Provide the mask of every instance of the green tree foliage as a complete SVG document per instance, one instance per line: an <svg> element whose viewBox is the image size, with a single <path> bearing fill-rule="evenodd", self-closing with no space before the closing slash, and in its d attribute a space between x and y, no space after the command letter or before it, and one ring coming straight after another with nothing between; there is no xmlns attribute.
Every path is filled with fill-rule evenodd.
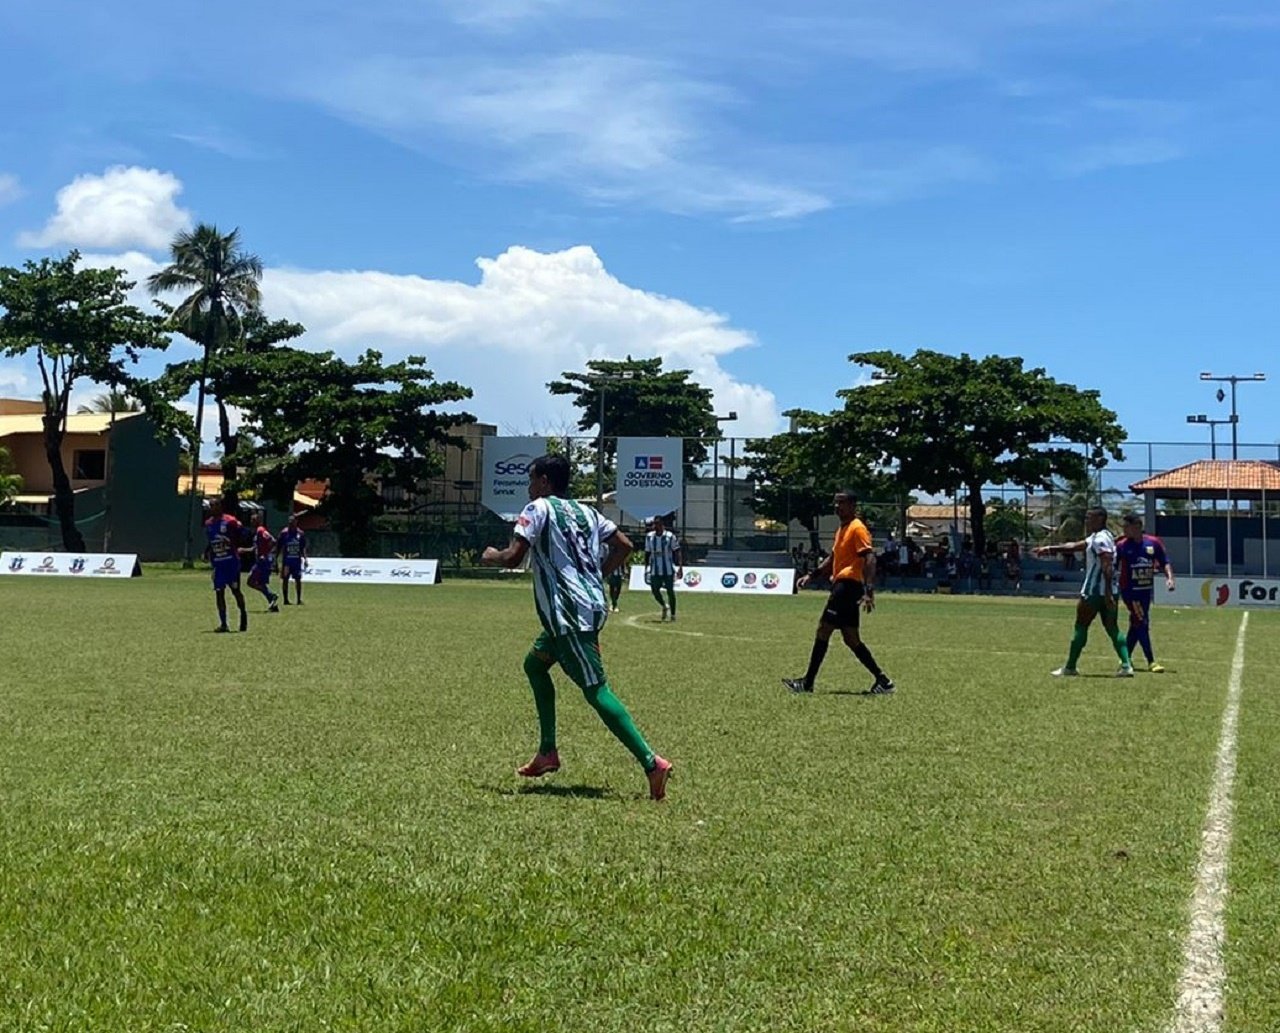
<svg viewBox="0 0 1280 1033"><path fill-rule="evenodd" d="M552 394L573 396L573 404L581 413L578 430L599 430L601 395L603 390L606 470L611 468L616 452L616 438L628 436L680 437L684 439L683 456L687 475L692 475L694 465L706 463L710 453L709 445L721 433L712 406L712 392L692 381L690 370L663 370L662 358L636 360L629 357L624 360L590 360L585 372L564 372L561 379L546 385Z"/></svg>
<svg viewBox="0 0 1280 1033"><path fill-rule="evenodd" d="M837 490L850 489L858 492L864 513L873 500L890 501L887 520L881 505L872 519L887 528L894 522L898 489L892 478L863 464L859 456L828 453L823 436L811 431L800 430L747 441L745 454L740 462L754 486L754 493L747 502L757 515L785 524L796 520L809 532L811 547L819 547L818 520L834 512L833 497Z"/></svg>
<svg viewBox="0 0 1280 1033"><path fill-rule="evenodd" d="M1033 529L1029 526L1021 499L1006 500L998 497L989 497L986 502L986 508L984 520L986 538L993 541L1026 540L1032 536Z"/></svg>
<svg viewBox="0 0 1280 1033"><path fill-rule="evenodd" d="M862 455L874 466L895 464L899 482L932 494L962 489L967 498L975 548L982 551L985 541L983 486L1010 484L1034 490L1049 489L1055 478L1081 476L1091 467L1101 466L1108 456L1122 460L1121 443L1125 437L1114 412L1102 406L1097 393L1056 382L1040 368L1026 370L1021 358L953 356L923 349L907 357L888 350L852 354L852 362L880 373L873 383L837 392L845 406L827 416L808 420L832 454Z"/></svg>
<svg viewBox="0 0 1280 1033"><path fill-rule="evenodd" d="M9 451L4 447L0 445L0 509L4 508L17 495L21 492L23 482L21 476L16 473Z"/></svg>
<svg viewBox="0 0 1280 1033"><path fill-rule="evenodd" d="M201 224L191 230L178 233L170 246L170 264L148 278L147 286L153 295L184 292L185 296L176 306L163 306L168 312L170 327L201 346L201 362L191 382L197 385L197 410L193 432L199 438L210 369L216 357L245 347L246 323L260 307L260 283L263 272L260 258L242 248L238 228L224 234L211 224ZM234 487L236 442L230 426L227 399L215 389L214 396L219 418L219 439L224 453L223 474ZM199 459L199 441L194 439L193 454Z"/></svg>
<svg viewBox="0 0 1280 1033"><path fill-rule="evenodd" d="M63 258L47 258L25 263L24 268L0 267L0 356L34 356L42 381L44 450L53 476L55 504L64 546L69 551L84 551L84 540L75 522L74 494L61 455L73 385L84 378L121 388L139 397L150 397L149 387L129 372L144 349L168 347L161 320L126 303L127 292L134 286L121 270L77 268L80 255L75 250Z"/></svg>
<svg viewBox="0 0 1280 1033"><path fill-rule="evenodd" d="M345 556L372 555L375 518L383 512L380 487L400 487L411 492L441 468L443 445L462 442L449 434L451 428L475 421L469 413L440 413L437 408L470 397L472 391L454 382L436 382L420 356L385 365L379 352L369 350L350 364L330 353L315 353L281 346L255 354L249 351L237 359L228 358L226 401L245 411L239 460L253 470L249 478L266 496L291 506L293 488L300 479L324 480L329 485L318 511L329 519ZM270 373L260 380L244 371L251 368L256 374ZM239 372L229 368L238 361L244 366Z"/></svg>

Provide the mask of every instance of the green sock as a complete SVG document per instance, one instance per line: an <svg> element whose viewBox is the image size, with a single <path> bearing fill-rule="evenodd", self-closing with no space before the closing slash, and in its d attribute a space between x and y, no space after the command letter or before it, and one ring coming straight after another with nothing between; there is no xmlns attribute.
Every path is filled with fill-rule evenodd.
<svg viewBox="0 0 1280 1033"><path fill-rule="evenodd" d="M593 688L583 690L585 698L597 712L606 726L614 735L633 755L648 772L654 765L654 754L636 727L627 709L611 690L610 685L606 682Z"/></svg>
<svg viewBox="0 0 1280 1033"><path fill-rule="evenodd" d="M538 751L541 755L556 751L556 723L555 690L547 665L534 653L530 652L525 656L524 669L532 689L540 728L540 743Z"/></svg>
<svg viewBox="0 0 1280 1033"><path fill-rule="evenodd" d="M1127 644L1127 639L1125 634L1117 626L1114 630L1112 637L1114 647L1123 665L1131 665L1131 659Z"/></svg>
<svg viewBox="0 0 1280 1033"><path fill-rule="evenodd" d="M1079 658L1087 642L1088 634L1088 625L1076 625L1073 633L1066 668L1075 669Z"/></svg>

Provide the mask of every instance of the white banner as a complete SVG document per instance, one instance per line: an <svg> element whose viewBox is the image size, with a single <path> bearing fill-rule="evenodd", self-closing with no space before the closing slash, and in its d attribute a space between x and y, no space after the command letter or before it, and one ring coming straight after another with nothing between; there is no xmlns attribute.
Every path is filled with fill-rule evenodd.
<svg viewBox="0 0 1280 1033"><path fill-rule="evenodd" d="M1157 605L1164 602L1180 605L1204 605L1214 607L1265 608L1280 608L1280 580L1266 580L1254 578L1228 578L1224 577L1204 578L1187 577L1178 579L1175 590L1171 592L1164 590L1161 581L1157 579L1154 599Z"/></svg>
<svg viewBox="0 0 1280 1033"><path fill-rule="evenodd" d="M616 502L620 509L641 520L657 515L664 516L681 508L683 483L682 449L683 440L679 438L621 437L617 443L617 485Z"/></svg>
<svg viewBox="0 0 1280 1033"><path fill-rule="evenodd" d="M310 582L333 583L432 585L437 581L439 561L434 559L380 559L312 557L308 559L303 571L303 579Z"/></svg>
<svg viewBox="0 0 1280 1033"><path fill-rule="evenodd" d="M53 553L37 552L2 552L0 556L0 575L62 576L83 577L112 577L124 579L131 577L138 565L136 554Z"/></svg>
<svg viewBox="0 0 1280 1033"><path fill-rule="evenodd" d="M681 591L765 595L775 596L793 594L795 571L791 568L759 567L703 567L685 566L683 578L676 581L676 590ZM632 567L629 587L634 590L648 590L647 573L641 564Z"/></svg>
<svg viewBox="0 0 1280 1033"><path fill-rule="evenodd" d="M547 443L544 437L500 437L490 436L483 439L483 455L481 504L506 520L515 520L528 502L528 471L532 461L547 453Z"/></svg>

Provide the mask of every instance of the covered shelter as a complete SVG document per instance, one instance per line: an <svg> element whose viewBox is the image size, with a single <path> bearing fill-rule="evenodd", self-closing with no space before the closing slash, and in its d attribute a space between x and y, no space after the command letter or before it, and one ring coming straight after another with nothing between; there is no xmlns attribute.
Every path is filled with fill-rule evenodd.
<svg viewBox="0 0 1280 1033"><path fill-rule="evenodd" d="M1176 572L1190 576L1280 576L1280 462L1267 460L1199 460L1131 483L1130 490L1144 499L1144 527L1162 540Z"/></svg>

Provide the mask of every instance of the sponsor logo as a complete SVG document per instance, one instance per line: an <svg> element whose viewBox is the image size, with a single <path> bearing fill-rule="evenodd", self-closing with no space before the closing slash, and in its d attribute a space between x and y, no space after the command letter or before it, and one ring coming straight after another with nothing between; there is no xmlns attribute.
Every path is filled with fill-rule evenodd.
<svg viewBox="0 0 1280 1033"><path fill-rule="evenodd" d="M647 488L672 489L675 485L674 474L666 469L664 455L638 455L633 457L633 467L625 473L621 487L637 489Z"/></svg>
<svg viewBox="0 0 1280 1033"><path fill-rule="evenodd" d="M399 567L391 570L390 573L392 577L411 577L415 575L411 568L405 567Z"/></svg>
<svg viewBox="0 0 1280 1033"><path fill-rule="evenodd" d="M1216 583L1210 579L1202 582L1201 591L1202 600L1206 605L1211 603L1216 606L1224 606L1230 598L1230 586L1225 583Z"/></svg>
<svg viewBox="0 0 1280 1033"><path fill-rule="evenodd" d="M700 585L702 578L699 572L693 570L686 572L683 580L685 585L691 588L694 588ZM646 581L648 579L646 574Z"/></svg>
<svg viewBox="0 0 1280 1033"><path fill-rule="evenodd" d="M517 477L528 478L529 469L535 458L527 454L520 454L496 461L493 468L494 475L498 477Z"/></svg>
<svg viewBox="0 0 1280 1033"><path fill-rule="evenodd" d="M767 573L762 576L761 581L762 587L767 590L776 589L781 582L779 575L772 573Z"/></svg>
<svg viewBox="0 0 1280 1033"><path fill-rule="evenodd" d="M657 471L661 471L664 467L664 457L660 455L654 455L650 456L634 456L634 470Z"/></svg>
<svg viewBox="0 0 1280 1033"><path fill-rule="evenodd" d="M1265 602L1276 603L1280 598L1280 585L1267 586L1258 584L1251 580L1244 580L1239 583L1238 594L1238 600L1242 602Z"/></svg>
<svg viewBox="0 0 1280 1033"><path fill-rule="evenodd" d="M45 556L42 562L37 567L33 568L34 572L56 572L56 566L53 556Z"/></svg>
<svg viewBox="0 0 1280 1033"><path fill-rule="evenodd" d="M346 577L358 577L362 576L364 572L362 567L357 566L355 567L345 567L341 569L341 576Z"/></svg>
<svg viewBox="0 0 1280 1033"><path fill-rule="evenodd" d="M738 582L738 575L733 572L727 572L721 576L721 583L724 588L733 588Z"/></svg>
<svg viewBox="0 0 1280 1033"><path fill-rule="evenodd" d="M25 563L25 558L20 556L16 556L10 560L9 569L14 572L21 571Z"/></svg>
<svg viewBox="0 0 1280 1033"><path fill-rule="evenodd" d="M86 564L86 560L82 557L76 557L71 562L69 569L71 574L80 574L85 570Z"/></svg>
<svg viewBox="0 0 1280 1033"><path fill-rule="evenodd" d="M743 578L743 583L745 587L754 587L757 582L757 575L753 572L747 572Z"/></svg>

